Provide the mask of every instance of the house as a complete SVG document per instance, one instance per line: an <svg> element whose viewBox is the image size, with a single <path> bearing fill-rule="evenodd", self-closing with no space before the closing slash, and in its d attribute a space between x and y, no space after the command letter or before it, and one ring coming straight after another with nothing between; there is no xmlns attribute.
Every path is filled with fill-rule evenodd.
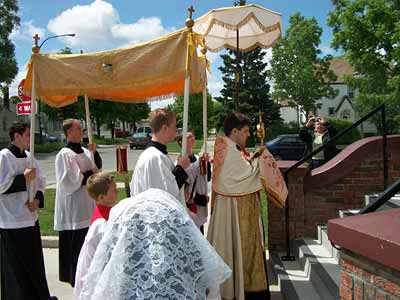
<svg viewBox="0 0 400 300"><path fill-rule="evenodd" d="M357 92L349 85L344 80L345 75L354 75L354 70L344 57L333 58L331 62L330 69L337 75L337 81L329 83L338 93L336 97L332 99L324 97L316 102L317 104L316 115L326 118L337 118L346 119L354 122L358 120L362 117L355 109L354 105ZM281 115L286 123L300 120L303 124L305 120L304 114L300 108L296 109L288 106L287 101L283 101L280 103L281 107ZM377 131L376 127L371 122L365 121L359 128L362 133L376 133Z"/></svg>

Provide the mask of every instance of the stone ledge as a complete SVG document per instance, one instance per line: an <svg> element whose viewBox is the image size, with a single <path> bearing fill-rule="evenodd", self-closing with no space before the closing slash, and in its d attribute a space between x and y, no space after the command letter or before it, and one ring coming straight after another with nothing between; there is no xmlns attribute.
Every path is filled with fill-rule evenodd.
<svg viewBox="0 0 400 300"><path fill-rule="evenodd" d="M341 219L333 219L328 222L328 237L331 242L341 247L354 253L365 257L400 272L400 261L398 258L400 251L400 237L399 233L400 223L400 208L390 210L349 217Z"/></svg>
<svg viewBox="0 0 400 300"><path fill-rule="evenodd" d="M42 246L42 248L58 248L58 244L59 240L58 236L41 236Z"/></svg>

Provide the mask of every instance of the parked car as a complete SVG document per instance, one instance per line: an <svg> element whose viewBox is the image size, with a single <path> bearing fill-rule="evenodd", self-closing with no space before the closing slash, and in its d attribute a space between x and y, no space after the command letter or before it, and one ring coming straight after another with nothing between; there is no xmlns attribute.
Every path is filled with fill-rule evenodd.
<svg viewBox="0 0 400 300"><path fill-rule="evenodd" d="M35 132L35 143L49 143L56 142L58 141L57 137L49 135L46 133L42 132L42 138L40 141L40 132Z"/></svg>
<svg viewBox="0 0 400 300"><path fill-rule="evenodd" d="M303 157L306 152L306 145L300 138L297 134L287 134L285 135L281 135L270 141L266 143L267 150L268 149L276 160L299 160Z"/></svg>
<svg viewBox="0 0 400 300"><path fill-rule="evenodd" d="M147 126L142 126L144 127L138 127L136 131L136 133L146 133L151 135L152 132L151 127Z"/></svg>
<svg viewBox="0 0 400 300"><path fill-rule="evenodd" d="M151 136L149 133L141 132L137 132L133 134L129 141L130 149L138 148L142 148L144 149L149 141L151 140Z"/></svg>

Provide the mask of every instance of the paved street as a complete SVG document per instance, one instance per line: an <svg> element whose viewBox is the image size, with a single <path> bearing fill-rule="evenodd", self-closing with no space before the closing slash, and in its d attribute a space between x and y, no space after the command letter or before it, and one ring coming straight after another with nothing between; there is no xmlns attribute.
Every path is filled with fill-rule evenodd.
<svg viewBox="0 0 400 300"><path fill-rule="evenodd" d="M55 184L55 168L54 163L57 152L46 154L37 154L36 157L42 172L44 172L46 179L46 184L47 186ZM104 171L116 171L116 151L115 146L105 146L105 148L99 148L98 150L102 158ZM133 169L137 161L139 156L144 150L130 150L128 147L128 169Z"/></svg>

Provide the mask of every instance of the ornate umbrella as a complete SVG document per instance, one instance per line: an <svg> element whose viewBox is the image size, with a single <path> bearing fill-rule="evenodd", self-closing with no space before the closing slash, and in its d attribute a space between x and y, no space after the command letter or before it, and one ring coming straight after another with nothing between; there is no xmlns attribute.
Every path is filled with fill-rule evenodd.
<svg viewBox="0 0 400 300"><path fill-rule="evenodd" d="M240 78L239 69L239 59L240 51L246 52L254 49L258 47L267 48L271 47L282 36L282 27L281 14L264 8L253 3L248 5L231 7L216 9L212 10L195 20L193 31L203 36L205 45L208 50L213 52L217 52L224 48L229 48L236 51L237 55L236 76L236 90L235 95L236 109L238 112L239 104L239 82Z"/></svg>

